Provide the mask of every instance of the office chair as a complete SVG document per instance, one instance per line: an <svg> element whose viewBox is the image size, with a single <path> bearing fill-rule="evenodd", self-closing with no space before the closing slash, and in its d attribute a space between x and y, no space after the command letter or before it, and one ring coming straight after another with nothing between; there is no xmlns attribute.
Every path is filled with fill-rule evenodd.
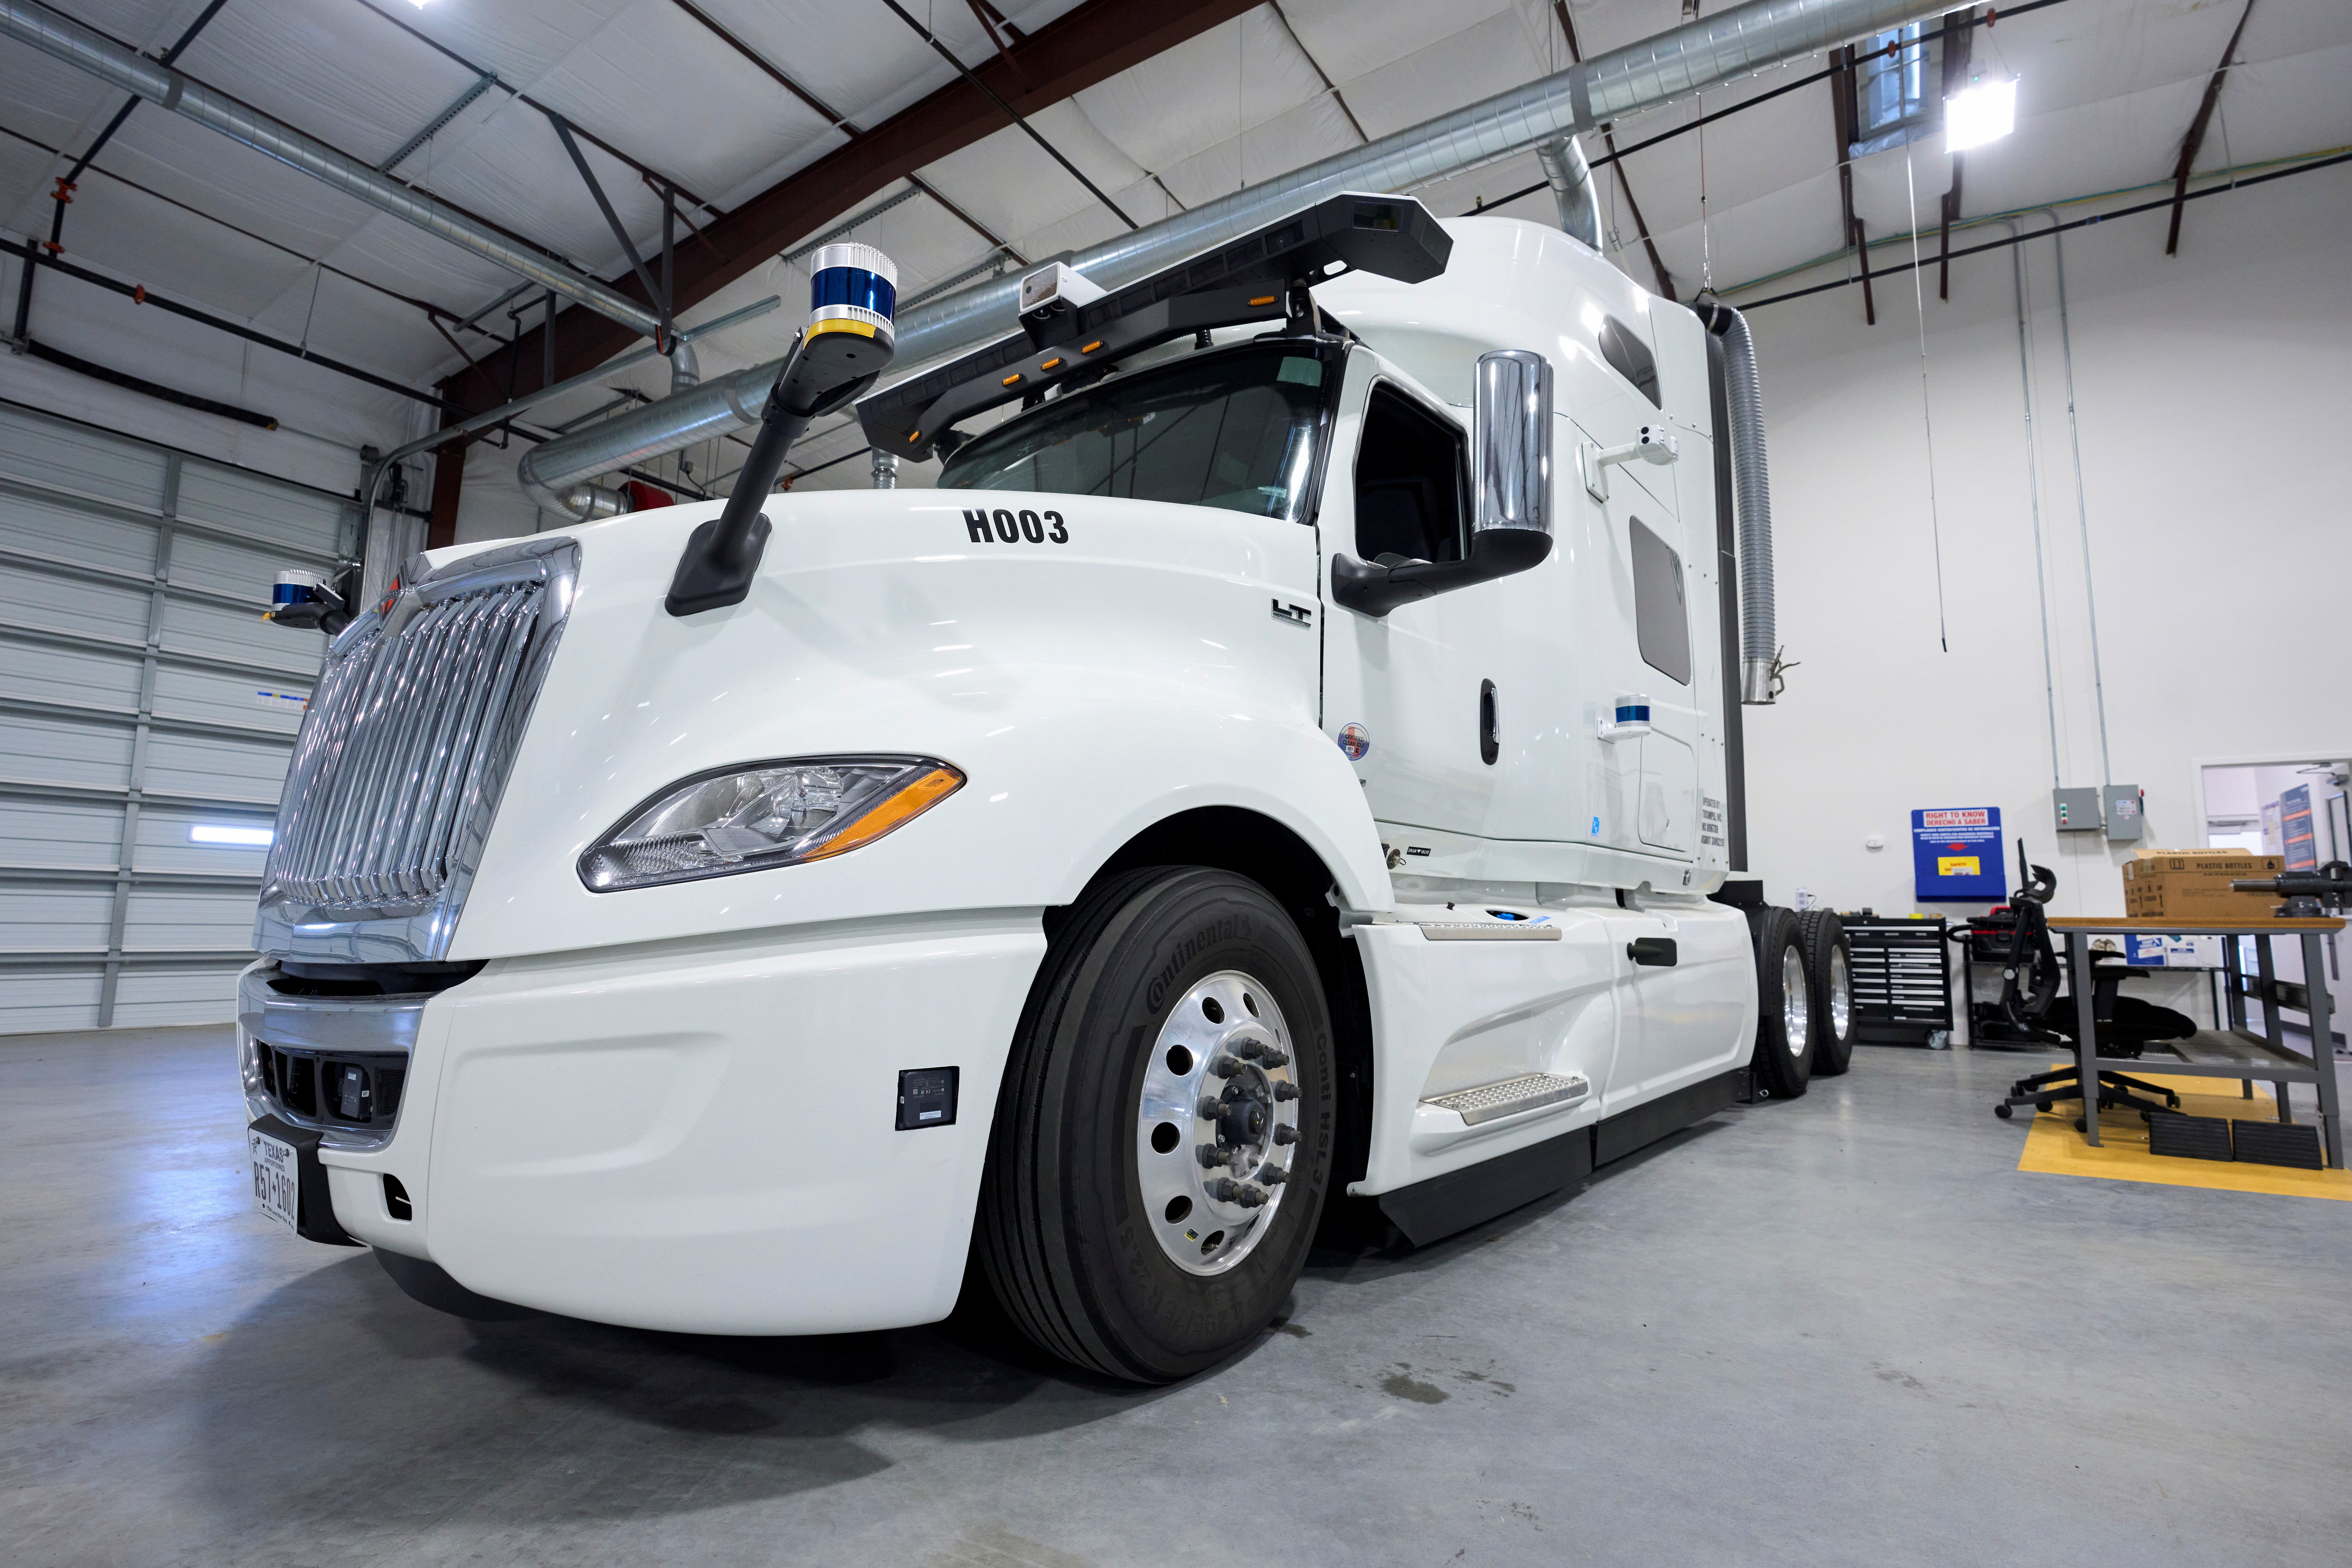
<svg viewBox="0 0 2352 1568"><path fill-rule="evenodd" d="M2029 864L2023 839L2019 840L2020 883L2006 910L2009 943L2003 961L2003 985L1990 1020L2005 1041L2074 1047L2074 1007L2058 1007L2063 971L2050 936L2045 906L2055 891L2056 878L2048 868ZM2177 1013L2118 996L2122 980L2145 977L2149 972L2093 958L2093 1017L2102 1049L2136 1057L2150 1041L2194 1033L2194 1024ZM2006 1121L2021 1103L2045 1111L2062 1099L2084 1100L2078 1066L2071 1065L2017 1080L1994 1113ZM2096 1073L2095 1109L2131 1109L2146 1116L2179 1106L2179 1096L2155 1084L2103 1069ZM2163 1104L2138 1098L2134 1092L2162 1098Z"/></svg>

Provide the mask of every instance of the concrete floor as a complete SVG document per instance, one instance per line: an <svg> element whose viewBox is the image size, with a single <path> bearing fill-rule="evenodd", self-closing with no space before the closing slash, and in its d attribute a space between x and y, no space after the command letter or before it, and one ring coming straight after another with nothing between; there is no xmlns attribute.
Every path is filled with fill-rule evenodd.
<svg viewBox="0 0 2352 1568"><path fill-rule="evenodd" d="M1633 1563L2343 1563L2351 1537L2352 1205L2018 1173L2022 1128L1989 1113L2020 1057L1864 1048L1854 1072L1793 1103L1736 1109L1532 1208L1421 1253L1318 1254L1285 1324L1236 1361L1179 1388L1145 1392L1073 1377L974 1315L941 1328L816 1341L704 1341L550 1320L471 1326L410 1303L366 1256L299 1242L248 1211L240 1110L225 1030L0 1040L0 1561L31 1564L795 1563L877 1565Z"/></svg>

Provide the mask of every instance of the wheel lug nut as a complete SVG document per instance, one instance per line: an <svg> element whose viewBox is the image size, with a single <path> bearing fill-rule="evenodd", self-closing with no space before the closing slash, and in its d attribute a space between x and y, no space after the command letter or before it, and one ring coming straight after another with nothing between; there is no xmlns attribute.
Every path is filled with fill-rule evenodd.
<svg viewBox="0 0 2352 1568"><path fill-rule="evenodd" d="M1214 1120L1219 1118L1223 1114L1224 1107L1223 1100L1213 1098L1203 1098L1199 1103L1196 1109L1196 1114L1202 1119Z"/></svg>
<svg viewBox="0 0 2352 1568"><path fill-rule="evenodd" d="M1275 1100L1278 1102L1287 1102L1299 1099L1300 1091L1297 1085L1285 1081L1278 1081L1273 1085Z"/></svg>
<svg viewBox="0 0 2352 1568"><path fill-rule="evenodd" d="M1273 1141L1276 1145L1286 1145L1297 1142L1301 1135L1297 1128L1286 1125L1278 1125L1274 1129Z"/></svg>
<svg viewBox="0 0 2352 1568"><path fill-rule="evenodd" d="M1261 1057L1265 1048L1261 1042L1252 1039L1244 1039L1233 1045L1230 1048L1233 1055L1244 1060L1255 1060Z"/></svg>
<svg viewBox="0 0 2352 1568"><path fill-rule="evenodd" d="M1225 1165L1229 1163L1228 1152L1213 1145L1201 1145L1196 1152L1199 1163L1204 1167L1212 1169Z"/></svg>
<svg viewBox="0 0 2352 1568"><path fill-rule="evenodd" d="M1268 1187L1279 1186L1287 1181L1287 1173L1278 1168L1269 1168L1259 1174L1258 1180Z"/></svg>
<svg viewBox="0 0 2352 1568"><path fill-rule="evenodd" d="M1290 1058L1286 1053L1277 1048L1268 1047L1263 1049L1256 1058L1263 1067L1271 1069L1279 1068L1288 1064Z"/></svg>

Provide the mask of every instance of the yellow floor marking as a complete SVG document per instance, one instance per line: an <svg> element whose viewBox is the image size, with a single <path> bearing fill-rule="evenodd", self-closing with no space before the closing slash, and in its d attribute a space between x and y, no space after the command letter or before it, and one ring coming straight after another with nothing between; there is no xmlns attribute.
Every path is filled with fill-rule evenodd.
<svg viewBox="0 0 2352 1568"><path fill-rule="evenodd" d="M2352 1202L2352 1170L2313 1171L2249 1163L2211 1161L2151 1154L2147 1129L2136 1111L2108 1110L2100 1117L2101 1147L2091 1147L2073 1125L2080 1102L2060 1100L2054 1110L2033 1116L2018 1167L2020 1171L2221 1190L2299 1195ZM2135 1073L2128 1075L2173 1090L2181 1095L2180 1111L2189 1115L2273 1121L2277 1113L2269 1085L2257 1083L2254 1100L2242 1099L2235 1080ZM2297 1121L2314 1122L2317 1112L2308 1086L2294 1086Z"/></svg>

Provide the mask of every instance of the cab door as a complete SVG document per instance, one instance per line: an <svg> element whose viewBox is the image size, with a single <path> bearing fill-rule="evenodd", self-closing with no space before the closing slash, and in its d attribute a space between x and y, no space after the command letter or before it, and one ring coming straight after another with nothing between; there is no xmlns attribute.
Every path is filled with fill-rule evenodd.
<svg viewBox="0 0 2352 1568"><path fill-rule="evenodd" d="M1503 758L1490 741L1498 700L1498 603L1511 578L1431 596L1378 617L1356 614L1326 598L1323 727L1355 763L1370 809L1385 832L1400 826L1465 836L1482 835ZM1318 521L1326 585L1332 560L1342 553L1362 560L1461 560L1471 524L1465 419L1366 352L1352 354L1341 395Z"/></svg>

